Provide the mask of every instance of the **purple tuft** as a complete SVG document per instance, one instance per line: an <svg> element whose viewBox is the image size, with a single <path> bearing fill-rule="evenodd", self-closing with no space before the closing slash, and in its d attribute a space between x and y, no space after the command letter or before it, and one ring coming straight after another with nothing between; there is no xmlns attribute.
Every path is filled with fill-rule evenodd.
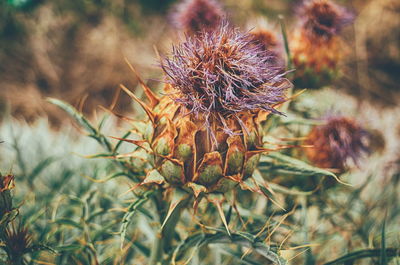
<svg viewBox="0 0 400 265"><path fill-rule="evenodd" d="M360 158L365 154L369 153L368 143L369 141L369 133L352 119L341 116L329 116L325 118L326 124L315 127L310 134L307 143L313 145L315 150L310 150L311 158L318 166L325 167L338 168L343 170L347 165L350 160L356 165L358 165Z"/></svg>
<svg viewBox="0 0 400 265"><path fill-rule="evenodd" d="M243 33L236 29L232 28L226 23L222 23L220 27L212 32L204 31L193 37L187 37L184 42L173 47L172 56L163 60L162 67L167 76L167 82L179 92L170 96L174 101L186 107L192 114L204 114L206 118L211 114L216 117L226 117L244 111L253 111L262 110L279 113L273 106L285 100L285 91L292 85L285 77L286 72L274 64L275 59L272 53L263 49L248 33Z"/></svg>
<svg viewBox="0 0 400 265"><path fill-rule="evenodd" d="M213 30L218 27L222 20L225 14L220 4L215 0L186 0L176 6L176 7L172 14L172 20L175 26L180 29L185 31L187 33L194 34L199 32L203 30Z"/></svg>

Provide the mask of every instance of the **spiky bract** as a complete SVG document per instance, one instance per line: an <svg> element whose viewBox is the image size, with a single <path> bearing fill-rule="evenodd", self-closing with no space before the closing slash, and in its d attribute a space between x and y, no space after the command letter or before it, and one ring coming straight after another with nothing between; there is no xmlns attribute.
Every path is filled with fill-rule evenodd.
<svg viewBox="0 0 400 265"><path fill-rule="evenodd" d="M357 165L361 157L368 152L368 134L357 122L350 118L338 116L327 117L326 124L314 127L308 136L306 143L314 146L311 148L307 148L306 153L311 162L317 166L327 168L337 169L343 172L351 163Z"/></svg>
<svg viewBox="0 0 400 265"><path fill-rule="evenodd" d="M220 4L215 0L186 0L179 4L174 11L172 19L176 27L184 31L189 34L195 34L203 30L211 31L218 27L222 20L225 15L223 10Z"/></svg>

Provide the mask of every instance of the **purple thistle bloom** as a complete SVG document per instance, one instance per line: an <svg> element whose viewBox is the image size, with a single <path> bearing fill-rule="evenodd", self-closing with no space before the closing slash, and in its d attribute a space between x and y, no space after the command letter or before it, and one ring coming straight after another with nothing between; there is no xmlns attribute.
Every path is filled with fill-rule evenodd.
<svg viewBox="0 0 400 265"><path fill-rule="evenodd" d="M225 14L220 4L215 0L186 0L176 6L176 7L172 14L172 21L176 27L185 31L192 34L199 32L202 30L213 30L218 27L222 20Z"/></svg>
<svg viewBox="0 0 400 265"><path fill-rule="evenodd" d="M237 29L231 28L225 21L213 32L204 31L193 37L187 36L184 42L173 47L172 56L163 60L162 67L167 76L167 81L178 93L169 95L174 101L184 106L192 113L197 115L202 114L207 117L211 114L216 117L227 117L245 111L257 111L262 110L279 113L274 107L278 103L285 101L285 91L292 85L285 77L286 72L274 63L276 61L273 53L262 48L260 44L256 43L250 34L241 32Z"/></svg>
<svg viewBox="0 0 400 265"><path fill-rule="evenodd" d="M305 0L302 5L298 9L298 15L302 20L302 25L310 37L321 37L330 38L335 35L339 34L343 27L353 22L355 17L353 13L329 0Z"/></svg>
<svg viewBox="0 0 400 265"><path fill-rule="evenodd" d="M314 148L307 149L308 158L317 166L329 168L336 168L343 171L347 166L349 161L351 161L356 165L358 165L360 159L364 154L368 154L369 150L368 146L369 136L368 132L353 120L349 118L341 116L330 116L325 118L326 124L315 127L308 136L306 143L314 146Z"/></svg>

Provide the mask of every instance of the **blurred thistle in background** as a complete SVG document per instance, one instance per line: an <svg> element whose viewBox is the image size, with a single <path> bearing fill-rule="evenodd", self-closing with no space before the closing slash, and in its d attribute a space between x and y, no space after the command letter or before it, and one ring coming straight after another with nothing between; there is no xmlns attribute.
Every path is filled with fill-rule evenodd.
<svg viewBox="0 0 400 265"><path fill-rule="evenodd" d="M353 165L357 166L362 157L369 152L368 146L369 136L366 130L361 127L355 120L342 116L332 115L324 119L325 124L314 127L307 137L305 143L313 146L310 148L306 148L306 153L310 161L315 165L319 167L337 170L339 174Z"/></svg>
<svg viewBox="0 0 400 265"><path fill-rule="evenodd" d="M339 34L344 26L353 22L354 15L344 8L329 0L306 0L298 9L297 17L300 21L298 27L291 37L291 46L294 66L296 69L294 82L297 87L310 88L318 88L330 84L337 78L340 73L339 65L345 53Z"/></svg>
<svg viewBox="0 0 400 265"><path fill-rule="evenodd" d="M185 0L175 6L171 12L171 17L173 25L178 29L188 34L195 34L204 30L211 31L219 27L220 24L225 16L225 12L224 12L220 3L216 0Z"/></svg>

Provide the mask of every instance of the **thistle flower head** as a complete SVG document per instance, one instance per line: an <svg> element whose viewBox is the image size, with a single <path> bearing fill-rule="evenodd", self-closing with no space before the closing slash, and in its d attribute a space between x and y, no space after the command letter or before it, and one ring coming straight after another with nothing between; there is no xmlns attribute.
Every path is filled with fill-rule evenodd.
<svg viewBox="0 0 400 265"><path fill-rule="evenodd" d="M221 21L224 16L223 10L219 3L215 0L184 0L181 4L177 6L175 11L172 17L173 21L177 28L181 29L188 33L193 34L198 32L202 30L212 30L218 27Z"/></svg>
<svg viewBox="0 0 400 265"><path fill-rule="evenodd" d="M299 15L303 20L302 24L303 28L310 37L322 38L326 38L328 39L335 35L339 33L344 26L351 23L354 19L354 14L353 14L344 8L328 0L306 0L299 10Z"/></svg>
<svg viewBox="0 0 400 265"><path fill-rule="evenodd" d="M292 85L284 76L285 74L280 67L274 65L274 57L272 53L259 46L248 33L242 33L238 30L230 27L227 23L222 23L220 27L212 32L204 31L193 37L187 37L184 42L174 47L171 57L163 59L162 66L167 76L167 82L178 92L170 96L174 101L182 105L193 114L207 116L211 115L227 117L245 111L255 111L262 110L279 113L274 107L274 105L285 100L285 90Z"/></svg>
<svg viewBox="0 0 400 265"><path fill-rule="evenodd" d="M368 147L368 135L366 131L352 119L346 117L336 116L331 116L326 119L326 124L314 127L314 128L309 135L306 143L315 146L312 148L307 149L307 154L310 160L316 165L322 167L339 169L343 171L351 160L357 166L362 155L369 152Z"/></svg>
<svg viewBox="0 0 400 265"><path fill-rule="evenodd" d="M33 243L32 236L28 233L28 228L23 226L20 224L16 227L15 223L11 223L7 228L4 235L5 241L5 249L7 253L11 260L18 259L24 254L31 248Z"/></svg>

